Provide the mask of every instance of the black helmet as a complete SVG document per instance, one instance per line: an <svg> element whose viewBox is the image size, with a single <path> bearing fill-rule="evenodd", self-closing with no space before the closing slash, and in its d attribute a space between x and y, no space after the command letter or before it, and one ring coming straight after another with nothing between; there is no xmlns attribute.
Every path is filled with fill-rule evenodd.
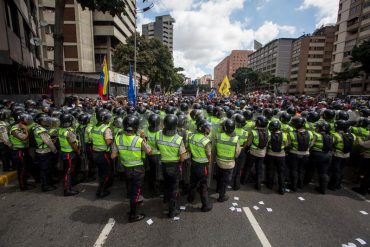
<svg viewBox="0 0 370 247"><path fill-rule="evenodd" d="M330 133L330 128L331 130L330 124L325 121L319 121L316 125L316 129L317 129L319 133L324 132L328 134Z"/></svg>
<svg viewBox="0 0 370 247"><path fill-rule="evenodd" d="M79 114L78 121L81 125L88 125L90 121L91 117L91 115L89 114L84 113L80 115Z"/></svg>
<svg viewBox="0 0 370 247"><path fill-rule="evenodd" d="M280 121L276 120L274 120L270 122L269 125L269 130L273 132L279 131L281 128L281 126Z"/></svg>
<svg viewBox="0 0 370 247"><path fill-rule="evenodd" d="M183 112L187 112L189 109L189 107L187 103L181 103L180 108L181 111Z"/></svg>
<svg viewBox="0 0 370 247"><path fill-rule="evenodd" d="M34 121L37 123L43 126L47 126L48 125L47 123L49 116L48 114L44 113L39 113L35 116Z"/></svg>
<svg viewBox="0 0 370 247"><path fill-rule="evenodd" d="M335 116L335 114L334 110L329 109L325 109L322 114L323 119L327 121L333 120Z"/></svg>
<svg viewBox="0 0 370 247"><path fill-rule="evenodd" d="M246 110L244 111L243 112L243 116L244 116L246 120L251 120L253 117L253 112L250 110Z"/></svg>
<svg viewBox="0 0 370 247"><path fill-rule="evenodd" d="M343 120L347 121L349 120L349 116L348 112L341 110L340 110L337 115L337 120Z"/></svg>
<svg viewBox="0 0 370 247"><path fill-rule="evenodd" d="M350 126L348 121L344 120L337 120L335 123L335 130L338 131L342 131L346 132L348 131Z"/></svg>
<svg viewBox="0 0 370 247"><path fill-rule="evenodd" d="M366 118L370 116L370 109L368 108L362 108L360 111L361 115Z"/></svg>
<svg viewBox="0 0 370 247"><path fill-rule="evenodd" d="M137 131L139 127L139 118L133 115L128 115L130 116L126 116L123 120L123 128L125 131L136 132L138 132Z"/></svg>
<svg viewBox="0 0 370 247"><path fill-rule="evenodd" d="M291 116L290 114L286 112L282 112L279 118L282 123L287 124L291 121Z"/></svg>
<svg viewBox="0 0 370 247"><path fill-rule="evenodd" d="M300 117L293 117L291 120L291 125L296 129L300 129L304 127L306 120L304 118Z"/></svg>
<svg viewBox="0 0 370 247"><path fill-rule="evenodd" d="M314 111L310 111L307 115L307 121L311 123L313 123L317 122L320 118L320 116L318 112Z"/></svg>
<svg viewBox="0 0 370 247"><path fill-rule="evenodd" d="M243 115L239 114L235 114L233 118L234 118L236 125L237 128L241 128L245 126L246 122L245 117Z"/></svg>
<svg viewBox="0 0 370 247"><path fill-rule="evenodd" d="M73 123L74 118L71 114L67 113L65 113L60 116L61 127L66 128L71 127Z"/></svg>
<svg viewBox="0 0 370 247"><path fill-rule="evenodd" d="M147 109L143 106L141 106L138 108L138 112L141 114L145 114L146 110Z"/></svg>
<svg viewBox="0 0 370 247"><path fill-rule="evenodd" d="M176 108L171 106L167 106L169 107L166 107L165 112L167 114L174 114L176 110Z"/></svg>
<svg viewBox="0 0 370 247"><path fill-rule="evenodd" d="M222 110L223 111L221 107L218 106L214 107L213 112L213 114L212 115L216 117L220 118L222 114Z"/></svg>
<svg viewBox="0 0 370 247"><path fill-rule="evenodd" d="M280 112L279 108L274 108L273 111L273 115L275 116Z"/></svg>
<svg viewBox="0 0 370 247"><path fill-rule="evenodd" d="M190 117L194 120L195 120L195 116L198 114L196 113L200 110L192 110L190 113Z"/></svg>
<svg viewBox="0 0 370 247"><path fill-rule="evenodd" d="M179 128L186 128L187 124L187 116L183 115L179 115L178 117L177 126Z"/></svg>
<svg viewBox="0 0 370 247"><path fill-rule="evenodd" d="M126 111L128 115L133 114L134 114L136 110L135 107L131 106L130 106L126 108Z"/></svg>
<svg viewBox="0 0 370 247"><path fill-rule="evenodd" d="M296 109L292 106L291 106L287 109L287 113L292 116L295 116L296 112Z"/></svg>
<svg viewBox="0 0 370 247"><path fill-rule="evenodd" d="M154 131L158 131L160 126L160 120L161 120L159 115L157 114L151 114L148 119L149 127L150 130L154 132Z"/></svg>
<svg viewBox="0 0 370 247"><path fill-rule="evenodd" d="M302 111L300 115L302 115L300 116L304 118L307 119L308 115L309 112L307 111Z"/></svg>
<svg viewBox="0 0 370 247"><path fill-rule="evenodd" d="M165 130L167 134L174 134L173 131L175 131L177 127L178 119L176 115L170 114L168 115L164 118L164 123L163 121L164 126L164 130Z"/></svg>
<svg viewBox="0 0 370 247"><path fill-rule="evenodd" d="M28 126L29 125L33 123L33 119L31 115L32 114L22 113L21 113L16 120L18 123L21 122L24 124Z"/></svg>
<svg viewBox="0 0 370 247"><path fill-rule="evenodd" d="M229 112L228 110L226 114L227 118L232 118L232 117L235 113L235 111L233 110L229 110Z"/></svg>
<svg viewBox="0 0 370 247"><path fill-rule="evenodd" d="M213 113L213 109L214 109L213 105L208 105L206 108L206 110L208 114L212 114Z"/></svg>
<svg viewBox="0 0 370 247"><path fill-rule="evenodd" d="M201 109L201 105L198 103L194 103L192 108L195 109L200 110Z"/></svg>
<svg viewBox="0 0 370 247"><path fill-rule="evenodd" d="M99 112L97 116L96 117L96 118L99 124L100 123L105 123L105 124L109 122L112 116L110 112L106 111L102 111L100 112Z"/></svg>
<svg viewBox="0 0 370 247"><path fill-rule="evenodd" d="M265 128L267 127L269 122L268 123L268 119L264 116L258 116L256 119L256 127Z"/></svg>
<svg viewBox="0 0 370 247"><path fill-rule="evenodd" d="M201 133L205 134L209 134L211 131L212 125L207 121L203 119L197 123L197 131L199 131Z"/></svg>
<svg viewBox="0 0 370 247"><path fill-rule="evenodd" d="M343 108L343 104L339 103L335 103L333 106L334 109L337 110L342 110Z"/></svg>
<svg viewBox="0 0 370 247"><path fill-rule="evenodd" d="M62 115L62 112L57 110L55 110L51 112L51 117L58 118Z"/></svg>
<svg viewBox="0 0 370 247"><path fill-rule="evenodd" d="M366 118L360 118L359 122L359 126L363 128L369 129L370 127L370 119Z"/></svg>
<svg viewBox="0 0 370 247"><path fill-rule="evenodd" d="M110 102L109 102L105 104L104 105L103 107L109 111L112 111L113 107L112 103Z"/></svg>
<svg viewBox="0 0 370 247"><path fill-rule="evenodd" d="M115 117L112 124L114 127L119 129L123 128L123 118L119 116Z"/></svg>
<svg viewBox="0 0 370 247"><path fill-rule="evenodd" d="M223 122L223 126L222 126L225 133L230 135L231 134L234 132L235 128L235 122L231 119L227 119Z"/></svg>
<svg viewBox="0 0 370 247"><path fill-rule="evenodd" d="M28 101L27 99L24 103L24 104L26 107L27 108L35 107L37 105L35 101L30 99Z"/></svg>
<svg viewBox="0 0 370 247"><path fill-rule="evenodd" d="M263 117L264 115L267 119L271 119L272 118L274 114L272 109L270 108L267 108L263 109Z"/></svg>

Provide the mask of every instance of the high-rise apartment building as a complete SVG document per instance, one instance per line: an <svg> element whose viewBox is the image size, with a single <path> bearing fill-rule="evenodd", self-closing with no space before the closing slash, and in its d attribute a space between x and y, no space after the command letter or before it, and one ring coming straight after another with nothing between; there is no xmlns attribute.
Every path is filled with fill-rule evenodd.
<svg viewBox="0 0 370 247"><path fill-rule="evenodd" d="M173 23L175 23L175 19L169 15L164 15L162 16L157 16L155 22L150 23L142 25L142 35L145 37L150 38L148 39L154 38L160 41L166 46L168 47L171 53L173 53Z"/></svg>
<svg viewBox="0 0 370 247"><path fill-rule="evenodd" d="M233 79L233 75L237 69L243 67L247 67L248 63L248 56L253 53L253 51L247 50L233 50L230 55L224 58L214 69L214 86L217 86L223 80L225 76L228 76L229 80Z"/></svg>
<svg viewBox="0 0 370 247"><path fill-rule="evenodd" d="M316 95L320 93L325 93L326 84L321 79L330 77L331 60L333 49L334 35L336 28L335 26L326 26L318 29L311 35L303 35L293 42L290 72L289 79L290 83L288 92L291 94L299 94Z"/></svg>
<svg viewBox="0 0 370 247"><path fill-rule="evenodd" d="M96 11L91 11L87 9L83 10L79 4L73 0L66 0L64 19L64 70L69 71L94 72L101 70L101 65L106 55L109 68L112 71L112 57L116 46L121 43L126 43L126 39L134 33L135 29L135 0L126 0L126 12L120 16L112 16L108 13L104 13ZM40 29L41 33L42 47L43 67L49 69L53 69L54 52L54 38L53 40L55 17L55 1L49 0L39 0L39 6L40 20L50 25Z"/></svg>
<svg viewBox="0 0 370 247"><path fill-rule="evenodd" d="M14 63L30 67L38 67L41 63L40 49L34 45L37 40L30 41L38 37L38 25L39 25L37 4L38 4L36 0L0 0L0 64L14 64Z"/></svg>
<svg viewBox="0 0 370 247"><path fill-rule="evenodd" d="M287 38L281 38L279 39L275 39L249 55L249 62L248 66L255 71L263 72L268 73L275 76L280 77L289 78L290 65L291 59L292 45L295 39Z"/></svg>
<svg viewBox="0 0 370 247"><path fill-rule="evenodd" d="M351 65L350 61L352 49L357 45L370 38L370 0L340 0L339 5L336 28L334 47L332 58L331 75L334 76L338 73L343 71ZM326 91L328 95L332 97L349 94L370 94L370 81L363 78L357 78L350 81L340 83L332 81Z"/></svg>

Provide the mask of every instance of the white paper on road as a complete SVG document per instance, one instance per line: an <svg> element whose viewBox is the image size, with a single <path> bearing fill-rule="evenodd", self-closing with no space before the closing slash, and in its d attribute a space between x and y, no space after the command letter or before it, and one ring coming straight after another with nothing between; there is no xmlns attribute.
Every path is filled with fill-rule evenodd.
<svg viewBox="0 0 370 247"><path fill-rule="evenodd" d="M235 211L235 207L231 207L229 208L231 211Z"/></svg>
<svg viewBox="0 0 370 247"><path fill-rule="evenodd" d="M146 221L148 225L150 225L154 223L152 219L150 219Z"/></svg>
<svg viewBox="0 0 370 247"><path fill-rule="evenodd" d="M264 205L264 202L262 201L259 202L260 205Z"/></svg>
<svg viewBox="0 0 370 247"><path fill-rule="evenodd" d="M359 238L357 238L356 241L357 241L362 245L366 245L366 243L363 239Z"/></svg>
<svg viewBox="0 0 370 247"><path fill-rule="evenodd" d="M234 200L239 201L239 197L234 197Z"/></svg>
<svg viewBox="0 0 370 247"><path fill-rule="evenodd" d="M302 197L298 197L299 200L303 201L306 200Z"/></svg>
<svg viewBox="0 0 370 247"><path fill-rule="evenodd" d="M180 217L174 217L173 220L176 221L180 220Z"/></svg>
<svg viewBox="0 0 370 247"><path fill-rule="evenodd" d="M356 244L349 242L347 245L347 246L352 247L356 247Z"/></svg>
<svg viewBox="0 0 370 247"><path fill-rule="evenodd" d="M369 214L365 211L360 211L360 213L364 215L368 215Z"/></svg>
<svg viewBox="0 0 370 247"><path fill-rule="evenodd" d="M285 191L289 193L291 191L289 189L285 189Z"/></svg>
<svg viewBox="0 0 370 247"><path fill-rule="evenodd" d="M81 193L83 193L87 190L85 189L83 189L82 188Z"/></svg>
<svg viewBox="0 0 370 247"><path fill-rule="evenodd" d="M115 220L112 218L111 217L108 221L108 222L103 229L101 233L96 241L94 245L94 247L102 247L104 244L109 234L113 228L113 227L115 224Z"/></svg>
<svg viewBox="0 0 370 247"><path fill-rule="evenodd" d="M256 210L259 210L259 207L257 206L252 207Z"/></svg>
<svg viewBox="0 0 370 247"><path fill-rule="evenodd" d="M236 203L232 203L232 204L234 207L239 205Z"/></svg>
<svg viewBox="0 0 370 247"><path fill-rule="evenodd" d="M272 209L270 208L266 208L268 212L272 212Z"/></svg>
<svg viewBox="0 0 370 247"><path fill-rule="evenodd" d="M186 211L184 210L186 210L186 206L180 206L180 210Z"/></svg>
<svg viewBox="0 0 370 247"><path fill-rule="evenodd" d="M342 244L342 247L350 247L346 244Z"/></svg>
<svg viewBox="0 0 370 247"><path fill-rule="evenodd" d="M237 212L242 212L242 209L240 208L236 208Z"/></svg>

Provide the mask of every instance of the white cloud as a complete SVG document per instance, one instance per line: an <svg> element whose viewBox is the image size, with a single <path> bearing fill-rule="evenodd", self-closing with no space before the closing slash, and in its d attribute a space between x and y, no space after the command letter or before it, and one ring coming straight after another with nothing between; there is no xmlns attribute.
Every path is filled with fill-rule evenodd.
<svg viewBox="0 0 370 247"><path fill-rule="evenodd" d="M231 21L231 15L236 11L243 10L244 4L247 0L214 0L206 1L184 0L163 0L159 7L163 11L168 11L176 20L174 28L174 61L176 66L183 67L187 76L194 78L198 77L210 72L213 74L213 68L218 63L233 50L238 49L245 49L252 48L253 40L256 39L263 43L270 41L282 34L289 36L294 35L296 28L292 26L281 26L275 23L268 21L256 30L247 27L249 21L248 17L244 17L244 23L237 21Z"/></svg>
<svg viewBox="0 0 370 247"><path fill-rule="evenodd" d="M319 27L326 24L331 24L336 22L338 11L339 6L338 1L334 0L304 0L302 4L298 9L299 10L304 10L310 8L316 8L319 10L316 16L318 22L315 26Z"/></svg>

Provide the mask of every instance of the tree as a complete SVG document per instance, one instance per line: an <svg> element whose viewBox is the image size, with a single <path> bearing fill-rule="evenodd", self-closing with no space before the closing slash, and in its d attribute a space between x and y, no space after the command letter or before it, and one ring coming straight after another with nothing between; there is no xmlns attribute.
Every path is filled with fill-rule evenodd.
<svg viewBox="0 0 370 247"><path fill-rule="evenodd" d="M64 37L64 11L66 3L66 0L55 0L55 15L54 38L54 83L53 81L54 89L54 100L56 106L62 106L64 99L64 94L65 86L63 76L63 67L64 69L63 61L63 57L64 51L63 47ZM80 3L83 9L87 8L91 10L96 10L104 12L109 12L112 16L121 14L125 12L125 2L121 0L77 0L78 3Z"/></svg>
<svg viewBox="0 0 370 247"><path fill-rule="evenodd" d="M352 62L357 62L361 63L361 67L360 68L366 75L366 79L368 79L370 75L370 40L367 40L365 41L359 45L354 47L352 51L352 59L351 57Z"/></svg>
<svg viewBox="0 0 370 247"><path fill-rule="evenodd" d="M241 92L246 90L246 82L249 83L254 83L258 81L258 75L256 72L249 68L241 67L242 68L238 68L233 75L234 80L231 80L231 89L236 92Z"/></svg>

